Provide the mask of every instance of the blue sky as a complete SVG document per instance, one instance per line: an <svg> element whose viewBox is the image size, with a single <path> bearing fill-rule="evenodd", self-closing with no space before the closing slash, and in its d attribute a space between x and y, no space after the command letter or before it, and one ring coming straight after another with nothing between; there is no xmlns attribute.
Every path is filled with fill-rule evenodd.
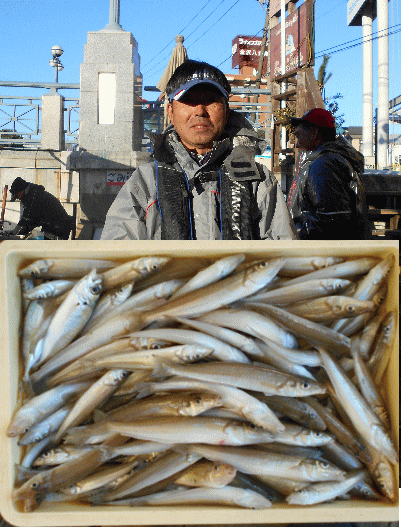
<svg viewBox="0 0 401 527"><path fill-rule="evenodd" d="M138 42L144 86L155 86L162 74L175 44L174 39L177 34L183 33L189 58L207 61L219 67L226 73L231 73L231 43L236 35L261 35L266 13L257 0L149 0L145 2L134 0L121 0L120 22L124 30L130 31ZM87 32L100 30L108 23L109 0L3 0L1 12L0 50L0 79L11 81L54 81L54 70L49 65L51 47L58 44L65 50L61 60L65 68L59 75L59 81L79 83L80 64L83 60L83 49L87 39ZM362 46L358 45L334 53L336 49L354 45L361 41L362 27L347 27L347 0L315 0L315 53L320 56L325 50L331 54L327 70L333 74L326 86L326 96L330 97L338 93L343 95L338 113L343 113L346 126L362 125ZM401 94L400 72L401 32L390 37L390 99ZM389 26L400 24L400 0L389 0ZM0 87L0 95L42 95L42 90L26 90ZM143 91L143 97L152 100L156 98L156 93ZM374 71L377 66L377 40L374 44ZM374 77L374 107L377 103L376 81ZM317 57L315 72L323 60ZM67 95L73 96L78 94L70 91ZM372 29L376 32L376 22Z"/></svg>

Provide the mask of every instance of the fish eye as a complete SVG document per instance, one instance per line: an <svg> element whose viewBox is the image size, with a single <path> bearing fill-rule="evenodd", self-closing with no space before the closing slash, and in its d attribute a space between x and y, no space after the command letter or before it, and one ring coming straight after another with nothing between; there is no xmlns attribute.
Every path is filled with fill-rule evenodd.
<svg viewBox="0 0 401 527"><path fill-rule="evenodd" d="M310 386L309 382L305 381L304 383L303 381L302 387L306 389L310 387Z"/></svg>
<svg viewBox="0 0 401 527"><path fill-rule="evenodd" d="M90 288L91 293L96 295L96 294L100 293L101 289L100 286L96 285L95 285Z"/></svg>
<svg viewBox="0 0 401 527"><path fill-rule="evenodd" d="M326 461L322 461L321 464L322 467L327 468L329 467L329 463Z"/></svg>
<svg viewBox="0 0 401 527"><path fill-rule="evenodd" d="M30 487L33 489L35 489L39 487L39 483L36 481L32 482L32 483Z"/></svg>
<svg viewBox="0 0 401 527"><path fill-rule="evenodd" d="M347 306L347 311L348 313L352 313L354 311L354 307L352 306Z"/></svg>

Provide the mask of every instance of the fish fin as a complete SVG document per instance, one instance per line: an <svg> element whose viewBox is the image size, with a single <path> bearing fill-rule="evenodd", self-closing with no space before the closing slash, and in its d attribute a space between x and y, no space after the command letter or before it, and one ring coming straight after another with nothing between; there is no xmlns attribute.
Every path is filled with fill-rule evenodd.
<svg viewBox="0 0 401 527"><path fill-rule="evenodd" d="M170 370L170 365L174 364L170 361L164 358L157 358L156 363L151 374L151 377L167 377L171 375Z"/></svg>
<svg viewBox="0 0 401 527"><path fill-rule="evenodd" d="M91 438L92 433L91 429L87 425L81 426L71 428L67 431L64 437L64 442L70 444L78 445L82 443L82 444L86 444L86 441Z"/></svg>

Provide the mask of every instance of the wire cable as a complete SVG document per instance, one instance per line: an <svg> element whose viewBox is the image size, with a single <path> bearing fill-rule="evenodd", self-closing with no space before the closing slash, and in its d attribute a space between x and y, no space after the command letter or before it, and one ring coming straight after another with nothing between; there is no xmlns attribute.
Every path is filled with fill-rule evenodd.
<svg viewBox="0 0 401 527"><path fill-rule="evenodd" d="M178 34L182 34L188 27L200 14L212 0L208 0L205 4L190 21ZM154 60L164 51L170 46L170 44L174 42L173 38L162 50L149 61L144 65L144 67L148 66Z"/></svg>

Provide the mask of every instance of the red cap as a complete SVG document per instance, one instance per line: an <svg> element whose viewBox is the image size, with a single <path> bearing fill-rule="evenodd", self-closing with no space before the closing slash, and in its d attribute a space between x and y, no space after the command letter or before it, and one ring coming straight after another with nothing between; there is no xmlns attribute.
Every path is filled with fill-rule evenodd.
<svg viewBox="0 0 401 527"><path fill-rule="evenodd" d="M324 109L320 108L314 108L306 113L300 118L291 118L291 125L296 126L303 123L301 122L306 122L313 125L318 127L322 127L334 129L336 128L334 116L328 111Z"/></svg>

